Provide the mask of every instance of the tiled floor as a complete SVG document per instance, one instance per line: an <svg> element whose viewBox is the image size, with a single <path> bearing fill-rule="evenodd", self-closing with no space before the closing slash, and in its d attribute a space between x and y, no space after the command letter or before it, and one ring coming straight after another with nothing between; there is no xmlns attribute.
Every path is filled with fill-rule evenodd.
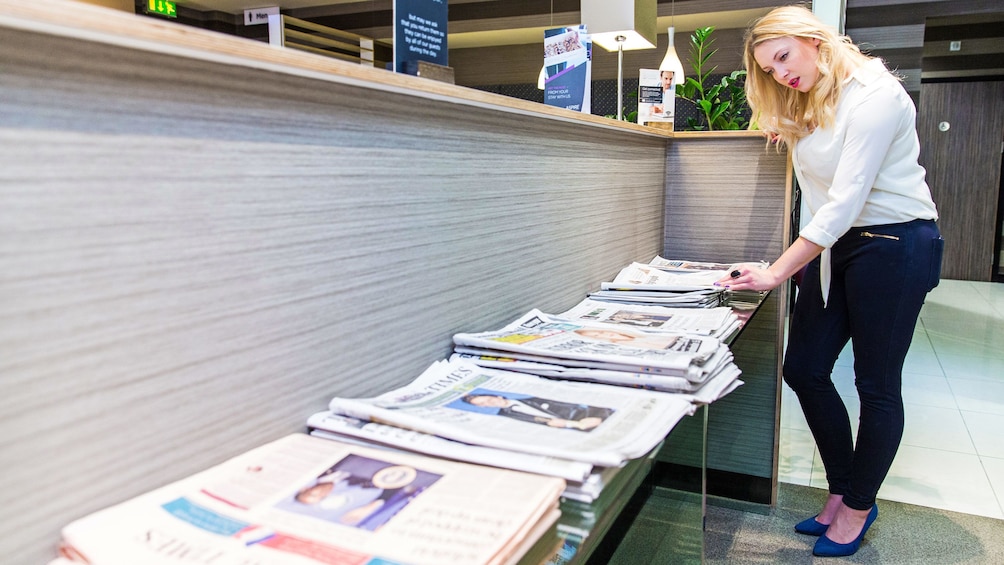
<svg viewBox="0 0 1004 565"><path fill-rule="evenodd" d="M1004 284L945 280L927 297L904 369L903 390L906 412L906 428L901 447L877 498L990 517L1004 519ZM795 395L785 386L782 394L779 479L783 482L826 488L825 473ZM853 385L852 355L849 346L838 359L833 378L850 411L856 431L857 395Z"/></svg>

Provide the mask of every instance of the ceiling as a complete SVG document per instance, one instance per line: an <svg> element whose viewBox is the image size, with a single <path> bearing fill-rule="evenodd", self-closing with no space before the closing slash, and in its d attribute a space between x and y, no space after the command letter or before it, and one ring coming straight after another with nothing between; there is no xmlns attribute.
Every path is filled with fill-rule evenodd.
<svg viewBox="0 0 1004 565"><path fill-rule="evenodd" d="M548 12L546 6L559 10L562 3L567 7L570 2L559 2L557 8L553 2L536 2L546 7L543 12L527 13L520 16L479 20L475 25L469 19L458 25L452 22L450 28L456 30L448 34L448 43L451 49L541 43L546 28L578 23L579 11ZM284 12L292 12L299 17L392 10L393 0L176 0L177 5L196 10L224 12L242 18L244 10L272 6L277 6ZM767 12L769 8L755 8L661 16L657 17L657 28L663 33L671 24L680 32L711 25L719 29L745 28L755 18ZM449 0L449 5L487 3L494 3L498 0ZM387 28L383 30L387 37L375 37L379 40L390 41L391 29ZM730 2L733 6L746 4L742 2Z"/></svg>

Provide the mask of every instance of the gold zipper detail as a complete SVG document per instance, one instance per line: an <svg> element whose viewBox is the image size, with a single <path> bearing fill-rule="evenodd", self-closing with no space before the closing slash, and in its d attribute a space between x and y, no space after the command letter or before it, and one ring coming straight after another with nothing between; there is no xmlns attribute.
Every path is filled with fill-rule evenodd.
<svg viewBox="0 0 1004 565"><path fill-rule="evenodd" d="M865 231L860 234L865 237L876 238L883 238L897 241L901 239L896 236L885 234L877 234Z"/></svg>

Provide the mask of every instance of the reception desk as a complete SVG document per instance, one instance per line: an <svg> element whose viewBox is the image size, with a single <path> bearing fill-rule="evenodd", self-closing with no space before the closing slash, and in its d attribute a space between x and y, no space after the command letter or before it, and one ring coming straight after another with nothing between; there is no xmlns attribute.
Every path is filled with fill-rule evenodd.
<svg viewBox="0 0 1004 565"><path fill-rule="evenodd" d="M695 237L683 226L706 217L666 220L681 187L672 187L689 158L711 150L699 139L498 96L73 2L0 0L0 178L0 367L5 393L0 400L4 483L0 490L0 522L19 526L0 537L0 553L10 563L42 563L54 556L60 528L74 519L185 476L295 430L334 396L368 396L402 385L451 351L453 333L501 326L532 307L562 312L629 262L685 252L696 259L773 259L755 252L736 257L732 248L711 254L666 245L670 239ZM746 211L730 198L731 211L742 217L772 206L786 191L783 157L777 161L754 133L717 140L752 156L766 155L778 176L748 184L745 170L733 175L756 205ZM766 390L747 399L740 390L735 402L777 412ZM776 375L767 370L757 377L776 384Z"/></svg>

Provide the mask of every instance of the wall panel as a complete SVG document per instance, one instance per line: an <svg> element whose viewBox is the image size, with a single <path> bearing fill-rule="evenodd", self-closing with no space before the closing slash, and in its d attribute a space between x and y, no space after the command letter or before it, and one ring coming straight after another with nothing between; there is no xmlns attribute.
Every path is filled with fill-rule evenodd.
<svg viewBox="0 0 1004 565"><path fill-rule="evenodd" d="M775 261L790 241L791 185L789 156L766 147L762 136L755 133L708 133L682 134L668 147L664 257L716 262ZM772 292L733 347L736 365L742 370L743 386L709 407L707 438L708 493L771 505L776 494L777 456L779 425L781 351L789 285L785 283ZM699 464L691 447L694 435L702 432L697 422L689 421L671 436L659 460L692 467ZM728 155L728 167L722 167L724 155Z"/></svg>
<svg viewBox="0 0 1004 565"><path fill-rule="evenodd" d="M37 565L54 556L59 528L73 519L176 479L286 433L304 429L305 419L335 395L372 395L404 383L450 351L452 333L496 328L532 307L556 312L571 306L631 261L649 259L661 250L666 140L662 137L521 112L503 111L368 87L361 80L330 81L315 73L283 72L168 54L176 50L151 42L135 50L122 35L100 42L7 26L0 9L0 145L0 379L0 455L4 478L0 491L0 522L19 526L0 537L4 563Z"/></svg>

